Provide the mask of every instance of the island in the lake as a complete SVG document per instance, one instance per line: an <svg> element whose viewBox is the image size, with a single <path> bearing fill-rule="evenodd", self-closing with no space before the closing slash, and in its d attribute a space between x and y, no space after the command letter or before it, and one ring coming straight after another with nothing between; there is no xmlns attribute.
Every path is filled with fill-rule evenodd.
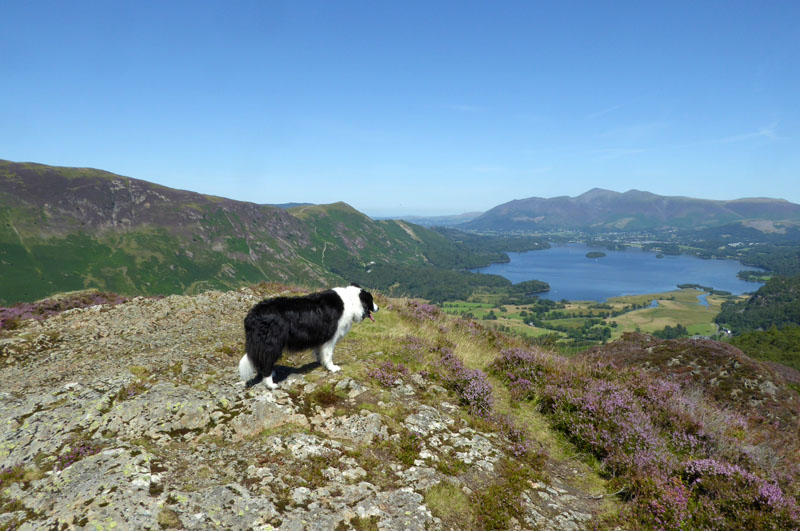
<svg viewBox="0 0 800 531"><path fill-rule="evenodd" d="M595 251L591 252L588 252L586 255L587 258L596 258L607 257L606 253L602 252Z"/></svg>

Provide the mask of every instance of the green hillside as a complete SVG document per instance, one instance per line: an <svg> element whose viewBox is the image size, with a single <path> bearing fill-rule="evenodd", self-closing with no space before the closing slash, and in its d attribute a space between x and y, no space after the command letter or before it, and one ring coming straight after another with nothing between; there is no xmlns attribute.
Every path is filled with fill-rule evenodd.
<svg viewBox="0 0 800 531"><path fill-rule="evenodd" d="M503 255L452 239L418 225L396 220L375 221L346 204L303 205L285 209L167 188L159 185L98 170L0 161L0 304L37 300L53 293L91 288L131 295L195 293L210 289L229 289L264 281L290 282L314 287L353 281L374 287L392 287L396 294L441 297L431 286L443 279L455 279L461 296L476 286L510 286L503 278L470 274L458 270L485 265ZM388 283L389 273L396 278Z"/></svg>
<svg viewBox="0 0 800 531"><path fill-rule="evenodd" d="M792 277L776 276L771 278L751 296L743 302L727 302L723 305L720 313L716 319L716 323L729 327L735 334L757 330L765 330L775 327L779 328L791 325L800 325L800 274Z"/></svg>

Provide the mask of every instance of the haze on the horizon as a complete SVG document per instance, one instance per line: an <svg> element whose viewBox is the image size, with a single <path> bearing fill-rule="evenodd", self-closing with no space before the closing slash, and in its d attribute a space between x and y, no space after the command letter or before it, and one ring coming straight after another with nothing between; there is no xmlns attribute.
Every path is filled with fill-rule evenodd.
<svg viewBox="0 0 800 531"><path fill-rule="evenodd" d="M630 189L709 199L776 196L800 204L800 40L797 36L799 2L563 2L546 4L530 2L133 2L86 1L75 3L9 0L0 5L0 159L68 166L93 167L173 187L261 203L345 201L370 215L443 215L485 210L514 199L578 195L596 187L623 192Z"/></svg>

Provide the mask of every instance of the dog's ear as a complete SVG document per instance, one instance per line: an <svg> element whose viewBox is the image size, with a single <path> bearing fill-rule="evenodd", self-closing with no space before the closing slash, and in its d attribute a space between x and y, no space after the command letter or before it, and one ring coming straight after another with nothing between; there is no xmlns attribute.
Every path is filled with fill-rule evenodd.
<svg viewBox="0 0 800 531"><path fill-rule="evenodd" d="M350 285L350 286L355 287L361 289L361 286L358 284L354 282L353 281Z"/></svg>

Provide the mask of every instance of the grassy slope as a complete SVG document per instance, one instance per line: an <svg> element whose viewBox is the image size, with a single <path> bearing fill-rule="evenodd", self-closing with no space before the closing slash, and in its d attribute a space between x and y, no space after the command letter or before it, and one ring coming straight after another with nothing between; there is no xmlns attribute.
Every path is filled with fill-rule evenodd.
<svg viewBox="0 0 800 531"><path fill-rule="evenodd" d="M684 437L682 430L708 430L709 446L690 455L671 449L668 443L655 452L674 452L678 463L707 463L722 463L748 453L754 444L760 448L752 464L743 459L734 473L748 479L742 484L717 477L718 483L708 485L716 494L705 494L688 483L675 488L692 497L688 507L673 497L673 478L649 491L648 480L635 472L604 463L605 449L592 447L560 419L563 412L541 409L538 392L521 401L508 384L506 371L491 368L502 352L510 349L526 350L516 338L497 333L474 322L455 318L433 308L420 312L413 303L393 300L385 313L379 314L377 322L357 327L343 345L344 355L362 359L375 351L414 370L429 370L436 362L436 355L430 352L412 355L398 347L409 335L435 345L449 345L468 367L486 372L492 385L496 411L512 416L525 430L529 438L542 446L549 456L546 467L547 472L560 474L574 466L579 470L570 479L590 496L619 491L637 496L630 505L612 496L608 498L602 528L614 524L634 528L648 528L656 522L683 522L693 528L714 528L713 520L720 515L729 523L744 518L743 528L753 529L795 521L791 498L797 494L797 483L788 476L776 470L784 490L780 502L759 502L757 490L767 484L743 470L752 466L752 470L771 481L769 468L758 468L769 462L766 454L789 455L794 452L779 441L791 440L787 433L771 438L766 433L778 428L770 427L754 416L751 434L732 424L726 424L731 416L728 408L687 388L686 393L660 383L657 377L613 368L596 369L582 360L569 360L538 350L534 357L542 360L544 373L539 373L545 387L549 378L580 389L584 380L598 392L613 391L607 398L612 401L583 419L599 430L629 430L638 428L626 424L633 413L625 405L615 406L612 398L618 393L635 397L650 384L667 392L660 400L675 401L664 410L649 412L646 406L640 411L650 419L636 421L661 426L663 422L667 441L672 422L676 436ZM369 378L366 368L350 362L347 367L354 377ZM675 512L666 515L652 512L653 507ZM637 452L640 448L635 445L622 451ZM781 393L792 393L788 388L781 387ZM796 454L789 466L797 466ZM647 444L663 444L648 440ZM659 415L674 415L668 419Z"/></svg>
<svg viewBox="0 0 800 531"><path fill-rule="evenodd" d="M475 327L464 326L464 321L446 317L443 312L434 311L434 318L414 318L406 300L379 297L376 303L387 310L376 314L376 321L354 327L350 334L337 347L337 360L341 359L344 372L357 379L369 379L368 369L387 357L406 366L413 371L429 369L436 361L436 354L426 353L413 359L406 356L398 346L408 337L419 338L428 343L454 345L454 351L467 367L485 371L498 355L501 348L520 347L521 343L513 337L498 334L479 325ZM578 459L581 453L559 432L552 430L546 418L534 408L521 407L512 401L509 392L498 378L490 375L496 409L517 419L532 440L542 447L551 460L548 464L549 472L564 473L564 469L569 469L570 481L589 496L601 496L609 492L606 479L602 478L595 462L583 463ZM611 496L604 500L606 514L615 514L619 509L618 501ZM370 364L369 357L377 357L376 361Z"/></svg>

